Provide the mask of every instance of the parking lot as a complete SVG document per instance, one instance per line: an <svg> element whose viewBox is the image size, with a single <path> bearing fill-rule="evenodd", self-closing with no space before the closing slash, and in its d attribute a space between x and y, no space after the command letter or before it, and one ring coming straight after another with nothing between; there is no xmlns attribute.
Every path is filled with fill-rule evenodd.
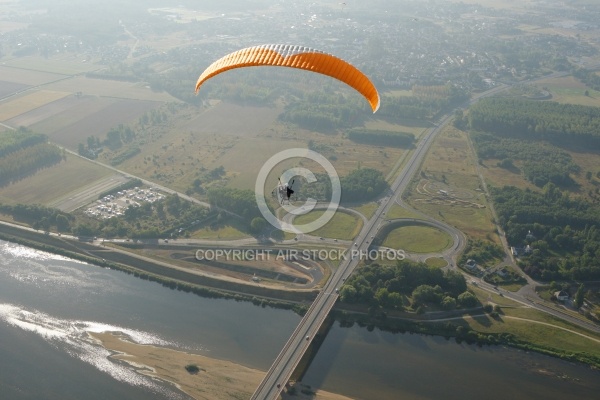
<svg viewBox="0 0 600 400"><path fill-rule="evenodd" d="M164 199L165 195L154 188L146 189L135 187L137 188L117 192L115 195L108 195L98 200L85 210L85 214L89 216L101 219L106 219L123 215L125 211L129 206L138 207L143 203L152 203Z"/></svg>

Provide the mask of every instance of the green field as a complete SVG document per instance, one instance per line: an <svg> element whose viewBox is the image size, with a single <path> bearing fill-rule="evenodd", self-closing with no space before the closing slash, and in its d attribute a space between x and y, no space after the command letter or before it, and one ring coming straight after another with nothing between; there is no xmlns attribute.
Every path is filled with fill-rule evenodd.
<svg viewBox="0 0 600 400"><path fill-rule="evenodd" d="M557 78L543 80L537 83L536 86L540 88L546 88L552 95L552 101L569 104L575 104L598 107L600 106L600 92L587 87L572 76ZM587 90L589 94L586 97L585 93Z"/></svg>
<svg viewBox="0 0 600 400"><path fill-rule="evenodd" d="M387 216L388 219L392 219L409 218L418 219L421 217L416 212L412 211L401 206L397 204L394 204L390 210L388 211Z"/></svg>
<svg viewBox="0 0 600 400"><path fill-rule="evenodd" d="M383 246L415 253L431 253L440 252L451 246L453 242L451 237L446 233L432 227L422 226L402 226L389 232L384 241Z"/></svg>
<svg viewBox="0 0 600 400"><path fill-rule="evenodd" d="M501 312L499 318L495 319L488 316L484 316L473 319L465 319L464 322L476 331L488 333L513 333L523 340L568 352L586 352L600 357L600 343L570 332L565 331L564 329L570 330L600 340L600 335L596 334L540 311L522 305L493 293L489 293L476 287L470 287L484 305L490 302L501 306Z"/></svg>
<svg viewBox="0 0 600 400"><path fill-rule="evenodd" d="M78 157L67 154L66 160L51 167L39 171L34 175L17 182L1 188L0 193L0 203L11 204L23 203L26 204L38 204L47 205L57 199L62 198L65 194L76 190L87 185L92 182L114 173L113 171L84 160Z"/></svg>
<svg viewBox="0 0 600 400"><path fill-rule="evenodd" d="M497 320L490 317L478 317L467 321L468 325L473 329L479 332L490 333L499 333L506 332L514 334L520 338L529 342L569 352L581 352L600 357L600 343L596 341L565 330L571 330L599 340L600 336L566 323L559 319L532 309L517 309L503 308L504 318L502 314Z"/></svg>
<svg viewBox="0 0 600 400"><path fill-rule="evenodd" d="M470 237L482 239L500 243L486 197L480 189L482 185L479 175L475 155L469 143L466 133L449 126L442 133L434 142L421 169L421 173L415 178L406 196L406 200L412 207L433 217L456 227ZM438 189L443 189L454 195L445 198L441 197ZM431 188L427 194L427 187Z"/></svg>
<svg viewBox="0 0 600 400"><path fill-rule="evenodd" d="M394 132L401 132L412 133L417 140L432 125L422 121L417 121L413 124L400 124L392 123L382 120L377 119L373 119L365 122L365 128L367 129L380 130Z"/></svg>
<svg viewBox="0 0 600 400"><path fill-rule="evenodd" d="M425 260L425 263L429 266L438 268L442 268L447 266L448 264L446 260L442 258L438 257L430 257Z"/></svg>
<svg viewBox="0 0 600 400"><path fill-rule="evenodd" d="M321 228L315 231L310 233L311 235L342 240L352 240L360 231L363 225L363 221L356 216L338 210L330 221ZM303 225L314 221L323 215L324 211L319 210L298 216L294 219L294 225Z"/></svg>
<svg viewBox="0 0 600 400"><path fill-rule="evenodd" d="M370 219L378 208L378 204L374 202L369 202L356 207L352 207L352 208L360 213L368 219Z"/></svg>
<svg viewBox="0 0 600 400"><path fill-rule="evenodd" d="M220 225L212 227L210 226L194 231L190 237L194 239L215 240L234 240L246 238L250 236L243 232L236 227L232 225Z"/></svg>

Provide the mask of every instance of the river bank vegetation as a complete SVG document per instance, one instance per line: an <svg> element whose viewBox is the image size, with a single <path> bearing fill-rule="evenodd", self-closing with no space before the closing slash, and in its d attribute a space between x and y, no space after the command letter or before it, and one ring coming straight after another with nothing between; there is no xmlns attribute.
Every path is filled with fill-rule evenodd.
<svg viewBox="0 0 600 400"><path fill-rule="evenodd" d="M367 305L374 310L411 310L422 314L427 309L442 310L453 310L457 308L467 308L476 307L479 303L474 295L468 291L465 279L460 273L453 271L444 271L435 267L430 267L426 264L404 260L398 262L394 265L380 265L376 263L366 265L358 269L344 284L340 290L340 299L342 303Z"/></svg>
<svg viewBox="0 0 600 400"><path fill-rule="evenodd" d="M81 261L104 268L117 270L144 280L155 282L171 289L195 294L203 297L231 299L238 301L248 301L258 306L291 309L302 316L307 308L306 301L311 301L314 297L314 292L296 292L274 289L253 285L251 286L196 274L192 274L162 266L160 264L138 259L120 252L111 252L109 248L101 249L83 242L73 242L49 235L7 227L6 232L0 232L0 239Z"/></svg>
<svg viewBox="0 0 600 400"><path fill-rule="evenodd" d="M569 339L553 342L552 338L542 340L542 336L539 332L534 335L523 335L523 330L519 329L519 333L509 332L514 328L509 325L502 327L502 319L509 320L496 312L496 317L492 316L493 310L487 316L476 310L448 321L420 320L413 318L393 318L384 313L373 314L352 312L341 310L334 310L335 317L343 327L350 327L356 324L369 330L378 329L395 333L412 333L444 337L449 341L452 337L458 344L463 342L480 346L489 345L504 345L528 351L532 351L567 360L586 364L596 368L600 368L600 355L596 352L592 353L583 349L590 345L588 341L583 342L581 346L574 346L569 344ZM487 328L490 332L481 331L481 325L478 321L488 326L490 319L500 324L498 329ZM531 325L536 323L524 321L527 325L524 330L532 330ZM548 327L542 325L541 329L548 333ZM573 333L569 338L578 337Z"/></svg>
<svg viewBox="0 0 600 400"><path fill-rule="evenodd" d="M438 268L423 269L422 265L405 261L395 267L383 268L383 274L376 273L380 268L374 265L366 269L363 278L358 278L350 286L358 285L365 288L362 293L372 293L372 297L365 303L341 303L332 313L342 326L350 326L356 323L369 329L376 328L397 333L407 332L455 338L458 343L463 342L480 345L506 345L600 367L600 356L595 352L579 351L583 339L573 340L562 338L553 344L554 336L540 335L529 328L523 330L521 326L512 333L513 325L501 322L509 322L512 314L523 317L539 319L541 317L518 313L507 305L497 306L481 305L482 298L477 292L467 291L459 294L460 304L473 307L445 311L426 298L420 299L421 291L425 294L438 292L422 287L416 291L415 298L427 306L420 311L407 307L401 311L380 303L384 292L379 290L379 297L368 288L363 281L378 279L374 286L383 284L382 276L390 275L391 270L399 274L391 280L397 285L404 280L404 293L408 293L409 289L432 274L448 290L457 293L465 287L464 278L459 274L444 275ZM203 284L193 283L179 276L171 278L169 269L161 269L166 275L156 273L154 267L147 262L143 262L136 266L130 266L131 260L125 264L95 257L90 252L93 246L82 243L71 247L65 241L55 237L32 232L10 230L10 234L0 232L0 239L9 241L107 268L119 270L145 280L153 281L171 289L183 291L206 297L230 299L238 301L250 301L257 306L290 309L301 315L306 311L307 303L290 292L274 291L265 288L253 287L253 293L247 293L248 286L202 278ZM541 320L569 328L570 324L546 318ZM435 319L451 316L451 320L436 323ZM421 313L426 309L439 311ZM407 279L399 278L403 273ZM105 249L102 254L108 257ZM403 295L403 300L410 298ZM498 296L492 296L496 301Z"/></svg>

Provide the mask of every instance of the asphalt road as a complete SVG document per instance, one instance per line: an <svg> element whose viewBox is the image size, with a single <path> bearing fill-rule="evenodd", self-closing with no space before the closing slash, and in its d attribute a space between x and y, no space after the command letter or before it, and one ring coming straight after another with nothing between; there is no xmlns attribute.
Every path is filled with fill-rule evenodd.
<svg viewBox="0 0 600 400"><path fill-rule="evenodd" d="M255 400L276 400L284 388L316 333L338 298L337 290L356 267L364 254L368 254L369 242L375 235L385 221L385 215L394 204L397 198L399 199L420 167L423 160L435 138L444 126L452 119L453 115L449 114L441 118L436 125L419 142L414 152L402 171L391 186L392 195L384 197L374 215L363 227L350 250L356 254L341 263L336 271L319 294L273 363L271 367L251 398ZM519 294L504 292L502 295L513 300L566 320L596 332L600 332L600 328L593 324L586 322L567 313L550 307ZM491 96L507 89L510 86L502 85L475 96L469 101L468 106L483 98ZM453 249L457 255L464 247L466 240L463 233L451 233L455 241ZM480 280L478 286L490 292L498 292L496 288ZM543 78L566 76L569 72L553 73ZM447 226L436 221L446 230ZM433 221L428 216L427 221Z"/></svg>
<svg viewBox="0 0 600 400"><path fill-rule="evenodd" d="M319 294L275 360L271 367L251 398L257 400L277 399L309 345L338 298L337 290L356 267L361 260L368 254L370 241L375 235L385 221L385 215L394 204L396 197L401 195L409 184L412 178L417 172L434 139L445 124L449 122L452 116L448 115L440 120L438 125L430 130L419 143L402 171L395 180L391 186L392 195L384 197L372 218L366 222L351 248L349 257L343 261Z"/></svg>
<svg viewBox="0 0 600 400"><path fill-rule="evenodd" d="M279 354L252 397L259 400L277 399L319 328L338 298L337 290L356 267L361 259L368 253L370 239L374 237L386 219L385 215L403 193L413 177L417 172L425 156L434 139L441 130L451 119L453 115L446 115L420 140L405 167L395 180L391 187L393 194L382 199L378 208L371 219L366 222L350 249L351 256L343 261L319 294ZM504 296L510 299L567 320L596 332L600 331L598 327L557 309L549 307L538 301L517 293L503 292ZM474 97L469 104L507 89L508 86L499 86ZM458 253L464 245L464 238L463 234L454 236L455 242L453 249ZM169 193L175 193L175 191L152 182L141 180L146 184L156 187L160 190ZM209 205L191 197L178 193L180 197L198 204ZM119 173L124 176L134 178L132 175L106 165L96 162ZM485 283L480 281L479 286L491 292L496 291L495 287L487 287ZM568 72L552 74L543 78L566 76ZM64 149L69 153L79 156L77 153Z"/></svg>

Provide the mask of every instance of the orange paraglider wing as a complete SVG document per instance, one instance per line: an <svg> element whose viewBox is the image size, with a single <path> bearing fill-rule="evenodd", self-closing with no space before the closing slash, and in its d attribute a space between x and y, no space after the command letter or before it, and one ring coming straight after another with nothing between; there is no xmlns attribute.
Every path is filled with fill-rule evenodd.
<svg viewBox="0 0 600 400"><path fill-rule="evenodd" d="M288 67L306 70L326 75L342 81L363 95L370 104L373 112L377 111L380 105L380 99L378 91L365 74L347 62L335 56L313 49L301 46L273 44L250 47L236 51L225 56L211 64L200 76L196 84L196 94L204 82L214 76L230 69L254 66L277 66Z"/></svg>

